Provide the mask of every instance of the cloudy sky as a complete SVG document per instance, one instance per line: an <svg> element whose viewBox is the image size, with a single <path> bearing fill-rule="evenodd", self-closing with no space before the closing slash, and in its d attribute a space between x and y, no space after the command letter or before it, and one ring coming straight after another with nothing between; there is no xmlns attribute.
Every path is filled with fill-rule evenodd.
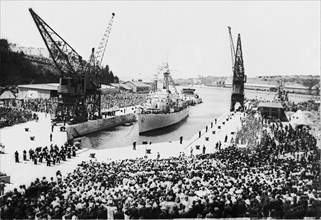
<svg viewBox="0 0 321 220"><path fill-rule="evenodd" d="M237 33L241 33L245 70L249 77L259 75L320 74L320 1L171 1L25 1L11 1L1 0L1 19L0 28L1 38L7 38L9 42L28 47L46 47L27 8L31 8L71 45L79 54L85 58L89 57L92 47L97 47L111 17L112 11L116 14L103 63L109 65L115 74L122 78L150 77L155 74L158 66L167 60L173 70L173 78L184 78L202 76L230 76L232 72L228 30L227 26L231 26L234 39L236 41Z"/></svg>

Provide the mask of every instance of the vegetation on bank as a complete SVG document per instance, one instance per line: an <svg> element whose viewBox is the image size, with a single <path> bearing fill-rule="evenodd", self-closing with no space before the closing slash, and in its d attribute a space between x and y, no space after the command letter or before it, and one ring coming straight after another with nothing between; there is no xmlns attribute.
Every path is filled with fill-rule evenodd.
<svg viewBox="0 0 321 220"><path fill-rule="evenodd" d="M24 53L22 52L19 53L11 51L9 42L5 39L0 39L0 87L15 86L21 84L51 83L59 82L60 73L56 68L46 65L40 63L32 62L26 58ZM107 64L102 70L102 76L101 83L106 84L116 82L116 84L120 80L113 73Z"/></svg>

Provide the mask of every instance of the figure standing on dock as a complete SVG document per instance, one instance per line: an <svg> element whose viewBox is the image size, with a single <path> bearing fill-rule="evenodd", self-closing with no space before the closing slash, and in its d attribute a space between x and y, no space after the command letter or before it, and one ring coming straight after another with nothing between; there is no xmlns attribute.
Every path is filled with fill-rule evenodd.
<svg viewBox="0 0 321 220"><path fill-rule="evenodd" d="M203 146L203 154L207 153L206 152L206 148L204 144Z"/></svg>
<svg viewBox="0 0 321 220"><path fill-rule="evenodd" d="M27 159L27 151L25 149L23 152L23 160L26 161Z"/></svg>
<svg viewBox="0 0 321 220"><path fill-rule="evenodd" d="M182 144L183 140L183 136L180 136L180 144Z"/></svg>
<svg viewBox="0 0 321 220"><path fill-rule="evenodd" d="M199 139L201 136L201 131L199 131Z"/></svg>
<svg viewBox="0 0 321 220"><path fill-rule="evenodd" d="M50 133L50 142L52 142L52 133Z"/></svg>
<svg viewBox="0 0 321 220"><path fill-rule="evenodd" d="M134 141L133 144L133 150L136 150L136 141Z"/></svg>
<svg viewBox="0 0 321 220"><path fill-rule="evenodd" d="M19 163L19 154L17 150L15 153L15 162L18 163Z"/></svg>

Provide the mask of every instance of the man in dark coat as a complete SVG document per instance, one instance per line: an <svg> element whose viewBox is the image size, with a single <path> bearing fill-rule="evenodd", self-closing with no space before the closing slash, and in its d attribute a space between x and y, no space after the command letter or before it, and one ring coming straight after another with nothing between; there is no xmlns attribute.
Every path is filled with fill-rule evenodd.
<svg viewBox="0 0 321 220"><path fill-rule="evenodd" d="M25 149L23 152L23 160L26 161L27 159L27 151Z"/></svg>
<svg viewBox="0 0 321 220"><path fill-rule="evenodd" d="M18 163L19 163L19 154L17 150L15 153L15 162Z"/></svg>
<svg viewBox="0 0 321 220"><path fill-rule="evenodd" d="M130 219L138 219L139 217L139 212L136 206L138 205L135 203L125 212L125 214L130 216Z"/></svg>

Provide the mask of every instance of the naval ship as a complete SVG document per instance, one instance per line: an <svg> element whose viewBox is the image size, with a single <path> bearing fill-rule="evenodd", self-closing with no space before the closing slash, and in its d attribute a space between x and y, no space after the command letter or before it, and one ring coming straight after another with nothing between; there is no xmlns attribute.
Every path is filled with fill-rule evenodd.
<svg viewBox="0 0 321 220"><path fill-rule="evenodd" d="M168 68L164 73L164 83L162 91L152 92L149 95L146 102L142 107L139 114L138 114L139 134L158 129L167 127L175 124L179 122L188 117L189 113L189 107L185 101L181 98L176 88ZM170 81L175 91L172 93L169 88Z"/></svg>

